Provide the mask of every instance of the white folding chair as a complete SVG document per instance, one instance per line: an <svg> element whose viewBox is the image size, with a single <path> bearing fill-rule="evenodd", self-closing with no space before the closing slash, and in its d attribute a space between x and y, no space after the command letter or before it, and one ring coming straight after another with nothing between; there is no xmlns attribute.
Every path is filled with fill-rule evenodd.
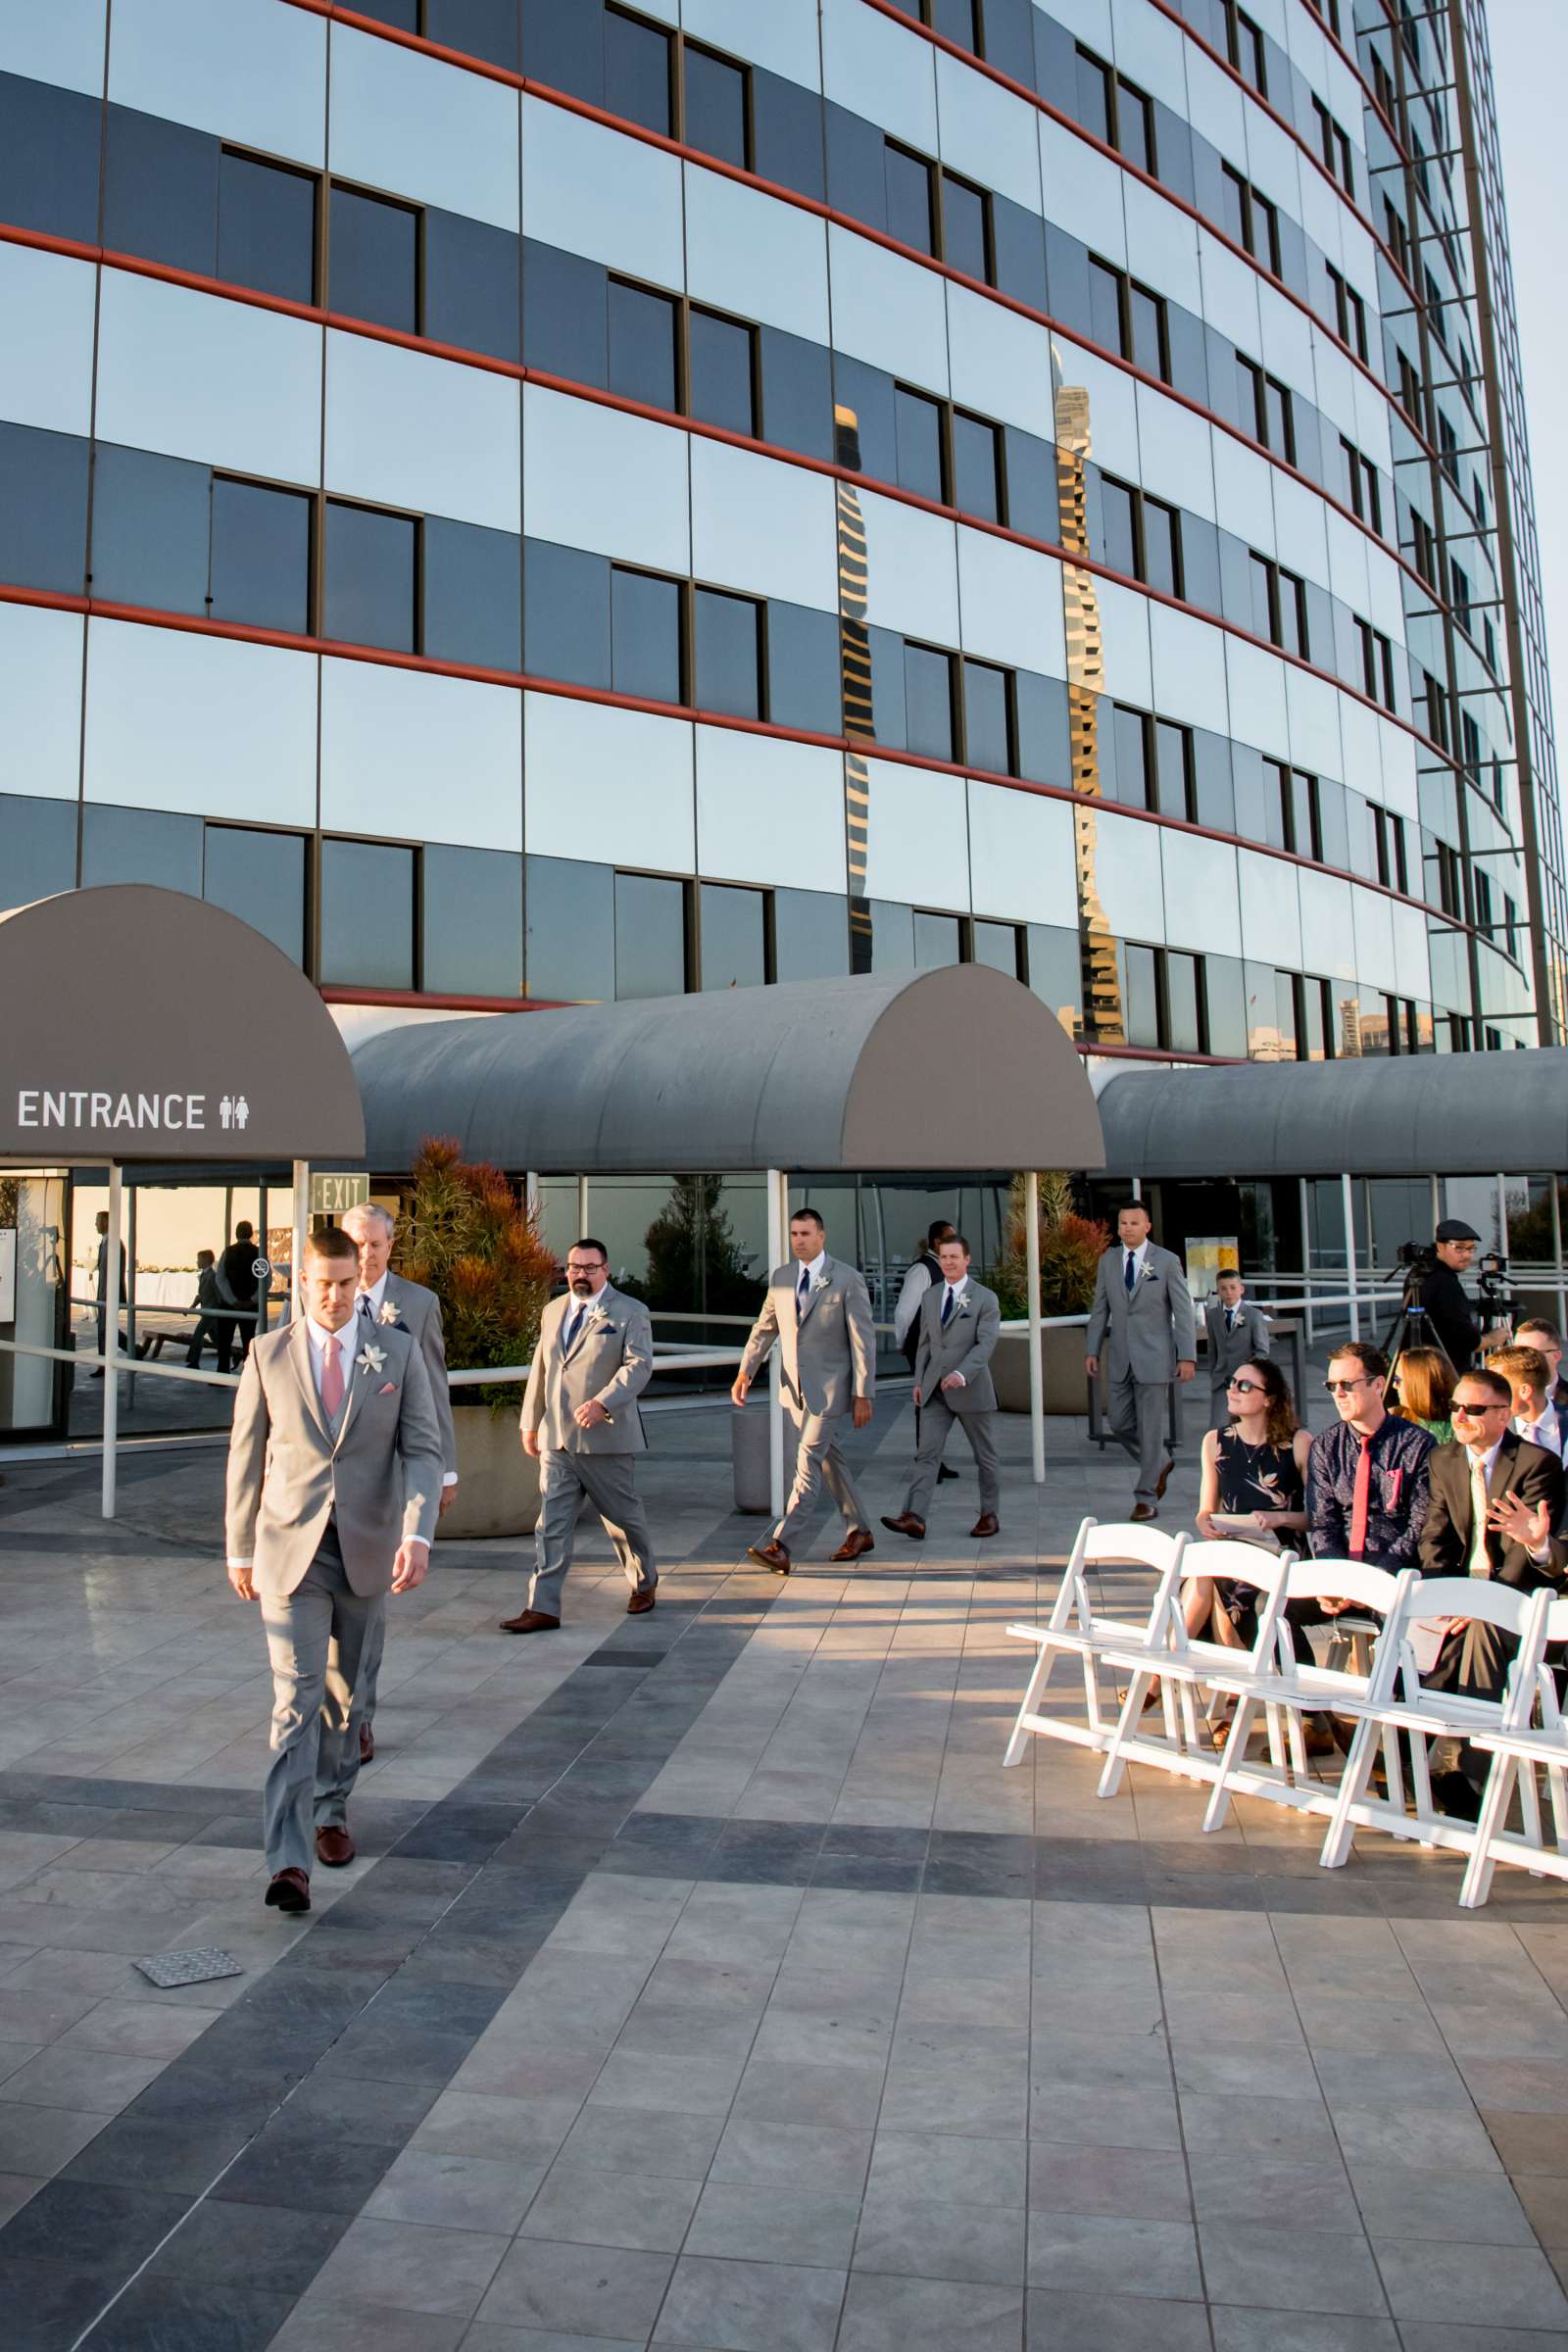
<svg viewBox="0 0 1568 2352"><path fill-rule="evenodd" d="M1336 1788L1310 1775L1300 1720L1305 1712L1325 1711L1355 1717L1366 1711L1374 1669L1367 1640L1382 1635L1377 1618L1387 1618L1399 1602L1404 1586L1416 1583L1415 1571L1406 1569L1400 1578L1359 1562L1311 1559L1292 1562L1286 1578L1277 1633L1277 1659L1272 1672L1248 1677L1236 1688L1237 1707L1202 1827L1207 1831L1223 1826L1232 1792L1256 1795L1301 1811L1331 1813ZM1346 1599L1354 1604L1354 1624L1364 1635L1360 1667L1298 1661L1286 1613L1292 1601ZM1257 1706L1276 1709L1285 1721L1289 1757L1289 1778L1269 1762L1269 1767L1248 1763L1245 1750ZM1396 1740L1391 1730L1384 1739L1391 1789L1400 1788ZM1355 1651L1338 1639L1331 1640L1331 1659L1336 1647L1355 1661ZM1230 1687L1222 1674L1215 1677L1215 1688L1224 1691Z"/></svg>
<svg viewBox="0 0 1568 2352"><path fill-rule="evenodd" d="M1551 1596L1546 1587L1532 1595L1486 1578L1421 1578L1408 1588L1390 1618L1374 1660L1370 1688L1334 1804L1320 1861L1326 1869L1345 1864L1355 1829L1368 1826L1422 1844L1471 1854L1477 1842L1479 1824L1434 1811L1427 1745L1434 1739L1475 1739L1502 1731L1521 1679L1534 1686L1544 1645L1544 1617ZM1424 1689L1411 1642L1417 1627L1449 1617L1481 1621L1513 1638L1518 1646L1500 1698L1491 1699ZM1408 1736L1413 1817L1405 1811L1402 1790L1391 1773L1386 1798L1368 1791L1377 1745L1390 1732ZM1533 1776L1520 1786L1528 1830L1537 1795ZM1540 1843L1539 1817L1534 1825L1535 1842Z"/></svg>
<svg viewBox="0 0 1568 2352"><path fill-rule="evenodd" d="M1083 1519L1047 1625L1016 1623L1007 1626L1007 1636L1038 1644L1039 1652L1004 1754L1004 1767L1019 1762L1030 1733L1103 1751L1112 1732L1102 1712L1099 1679L1099 1662L1110 1648L1124 1654L1152 1639L1156 1623L1163 1624L1162 1594L1169 1576L1178 1570L1189 1540L1184 1533L1173 1537L1143 1525L1100 1525L1092 1518ZM1099 1567L1149 1571L1157 1579L1148 1621L1114 1618L1096 1611L1089 1590L1088 1571ZM1057 1656L1077 1657L1082 1669L1086 1723L1041 1712L1041 1698ZM1166 1693L1167 1725L1174 1740L1176 1722Z"/></svg>
<svg viewBox="0 0 1568 2352"><path fill-rule="evenodd" d="M1473 1744L1493 1758L1459 1899L1461 1908L1479 1908L1487 1901L1495 1863L1500 1860L1524 1866L1533 1875L1568 1878L1568 1732L1559 1707L1555 1674L1544 1655L1537 1662L1533 1676L1526 1671L1526 1637L1503 1724L1494 1732L1473 1736ZM1568 1600L1548 1598L1539 1629L1543 1650L1568 1641ZM1544 1770L1552 1813L1555 1846L1544 1845L1536 1781L1538 1769ZM1505 1830L1509 1799L1516 1781L1519 1788L1522 1836Z"/></svg>
<svg viewBox="0 0 1568 2352"><path fill-rule="evenodd" d="M1126 1762L1141 1762L1194 1780L1215 1781L1222 1761L1211 1748L1200 1752L1197 1743L1195 1694L1206 1687L1235 1695L1270 1674L1275 1664L1277 1632L1292 1554L1276 1554L1243 1541L1190 1543L1162 1582L1148 1641L1139 1651L1106 1651L1105 1663L1131 1673L1131 1683L1108 1749L1098 1791L1102 1797L1116 1793ZM1208 1577L1250 1584L1258 1593L1256 1633L1251 1648L1237 1648L1187 1634L1180 1586L1188 1577ZM1157 1675L1166 1703L1166 1740L1161 1741L1142 1732L1141 1718L1148 1690ZM1277 1768L1285 1769L1278 1709L1267 1709L1271 1748ZM1186 1740L1177 1740L1172 1727L1171 1690L1175 1688Z"/></svg>

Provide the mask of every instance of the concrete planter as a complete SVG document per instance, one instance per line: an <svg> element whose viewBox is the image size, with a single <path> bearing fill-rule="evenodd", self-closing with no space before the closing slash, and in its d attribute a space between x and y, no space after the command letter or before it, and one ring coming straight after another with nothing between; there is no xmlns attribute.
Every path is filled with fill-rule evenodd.
<svg viewBox="0 0 1568 2352"><path fill-rule="evenodd" d="M528 1534L534 1529L539 1513L539 1463L523 1454L515 1409L493 1413L487 1405L460 1406L454 1412L459 1477L457 1499L438 1525L439 1541L469 1541Z"/></svg>
<svg viewBox="0 0 1568 2352"><path fill-rule="evenodd" d="M1050 1415L1060 1417L1083 1416L1086 1410L1085 1348L1083 1328L1043 1330L1041 1340L1045 1411ZM1002 1411L1027 1414L1030 1405L1028 1344L1028 1332L1002 1332L990 1365Z"/></svg>

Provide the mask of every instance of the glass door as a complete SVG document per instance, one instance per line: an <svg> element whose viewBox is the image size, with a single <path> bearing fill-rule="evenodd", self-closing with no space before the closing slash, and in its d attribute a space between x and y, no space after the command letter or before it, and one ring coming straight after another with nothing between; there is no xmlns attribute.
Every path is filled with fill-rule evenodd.
<svg viewBox="0 0 1568 2352"><path fill-rule="evenodd" d="M67 1179L63 1171L0 1173L0 1341L40 1348L65 1348L69 1326L67 1267L62 1243L67 1216ZM47 1357L13 1353L9 1348L0 1348L0 1446L9 1439L59 1440L66 1435L70 1366Z"/></svg>

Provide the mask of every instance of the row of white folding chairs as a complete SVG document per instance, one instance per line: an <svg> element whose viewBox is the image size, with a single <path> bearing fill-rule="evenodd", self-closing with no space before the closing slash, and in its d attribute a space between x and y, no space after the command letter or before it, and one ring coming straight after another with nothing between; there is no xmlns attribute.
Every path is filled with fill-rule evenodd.
<svg viewBox="0 0 1568 2352"><path fill-rule="evenodd" d="M1343 1863L1355 1827L1369 1827L1469 1854L1461 1903L1483 1902L1497 1858L1568 1877L1568 1746L1544 1650L1568 1636L1568 1602L1552 1611L1549 1592L1533 1596L1490 1582L1396 1577L1352 1561L1298 1560L1237 1542L1200 1544L1143 1527L1101 1527L1084 1521L1048 1626L1010 1626L1039 1652L1004 1761L1016 1764L1031 1734L1061 1738L1104 1754L1098 1793L1114 1795L1129 1760L1212 1786L1203 1827L1218 1829L1236 1790L1328 1817L1323 1865ZM1485 1620L1519 1645L1502 1697L1487 1700L1422 1690L1411 1641L1418 1625L1459 1615ZM1358 1616L1386 1620L1368 1671L1353 1672L1298 1661L1284 1613L1288 1601L1349 1600ZM1257 1595L1255 1637L1245 1649L1194 1638L1187 1633L1181 1588L1195 1576L1250 1584ZM1460 1737L1494 1755L1479 1825L1454 1820L1434 1810L1427 1743ZM1158 1581L1146 1624L1097 1613L1089 1592L1089 1570L1112 1566L1152 1571ZM1338 1788L1308 1775L1301 1727L1302 1714L1325 1710L1353 1719L1358 1727ZM1041 1712L1043 1691L1057 1656L1075 1657L1082 1669L1086 1723ZM1235 1700L1234 1719L1219 1753L1199 1745L1197 1697ZM1547 1771L1557 1851L1544 1851L1535 1774ZM1102 1706L1101 1670L1129 1677L1114 1724ZM1265 1714L1268 1765L1247 1762L1248 1740L1258 1708ZM1146 1698L1158 1681L1164 1738L1143 1727ZM1399 1734L1408 1740L1415 1818L1405 1812ZM1513 1786L1518 1786L1524 1835L1506 1834L1503 1825ZM1388 1795L1372 1792L1369 1780L1381 1746Z"/></svg>

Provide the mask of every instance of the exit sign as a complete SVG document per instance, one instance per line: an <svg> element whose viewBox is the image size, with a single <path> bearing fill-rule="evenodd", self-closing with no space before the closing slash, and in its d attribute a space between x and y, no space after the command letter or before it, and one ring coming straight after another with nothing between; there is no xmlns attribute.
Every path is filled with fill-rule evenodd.
<svg viewBox="0 0 1568 2352"><path fill-rule="evenodd" d="M351 1209L368 1203L369 1180L368 1172L340 1173L314 1172L311 1179L311 1209L313 1214L322 1214L338 1220Z"/></svg>

